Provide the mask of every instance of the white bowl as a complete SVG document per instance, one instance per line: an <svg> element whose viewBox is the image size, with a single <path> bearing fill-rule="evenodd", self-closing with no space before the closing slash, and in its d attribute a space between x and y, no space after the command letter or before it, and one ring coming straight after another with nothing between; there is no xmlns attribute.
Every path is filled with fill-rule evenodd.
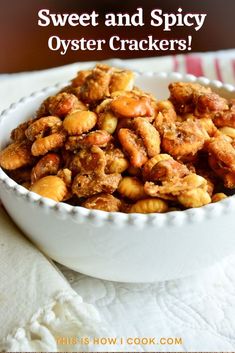
<svg viewBox="0 0 235 353"><path fill-rule="evenodd" d="M0 169L0 197L9 214L22 231L47 255L58 262L84 274L109 280L131 282L150 282L171 279L189 275L214 263L235 250L235 195L222 201L199 208L160 214L134 214L112 213L70 206L64 203L57 203L29 191L17 184ZM215 90L228 97L234 96L235 88L230 85L224 85L220 82L176 73L150 73L137 75L136 84L145 90L154 93L159 100L169 97L168 84L173 81L180 81L197 82L211 86ZM11 130L20 123L30 118L43 100L58 91L63 85L59 85L43 90L21 100L2 113L0 120L0 150L8 143Z"/></svg>

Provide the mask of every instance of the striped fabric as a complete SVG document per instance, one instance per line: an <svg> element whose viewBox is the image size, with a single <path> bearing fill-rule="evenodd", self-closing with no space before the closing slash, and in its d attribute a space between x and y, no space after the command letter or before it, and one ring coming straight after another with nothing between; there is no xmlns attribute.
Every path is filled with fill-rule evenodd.
<svg viewBox="0 0 235 353"><path fill-rule="evenodd" d="M203 76L207 77L211 79L217 79L223 82L235 84L235 53L232 55L215 55L215 53L197 54L179 55L173 56L172 60L173 70L179 72L192 74L196 76Z"/></svg>

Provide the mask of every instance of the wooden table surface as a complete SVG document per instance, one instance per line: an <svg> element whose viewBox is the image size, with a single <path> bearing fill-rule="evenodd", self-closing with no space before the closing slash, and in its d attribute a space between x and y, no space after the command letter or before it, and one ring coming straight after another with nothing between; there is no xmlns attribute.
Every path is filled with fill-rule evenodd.
<svg viewBox="0 0 235 353"><path fill-rule="evenodd" d="M210 51L233 48L235 43L234 36L234 24L235 4L234 0L159 0L133 1L135 0L116 1L104 0L100 1L52 0L36 1L25 0L17 1L10 0L0 2L0 73L8 73L29 70L35 70L58 66L78 61L99 60L115 57L124 58L164 55L186 52L158 51L112 51L106 45L102 51L74 51L70 50L64 55L48 49L48 40L51 36L55 35L65 39L78 39L82 37L89 39L103 39L107 40L114 35L127 39L135 38L139 40L151 35L155 38L162 39L184 38L189 35L193 35L192 51ZM191 27L175 27L171 32L165 32L159 27L150 27L150 14L152 9L161 9L167 13L176 13L179 7L183 8L183 13L207 13L204 26L197 32ZM38 26L38 11L42 9L49 9L51 13L91 13L94 9L99 15L99 25L95 27L90 26L86 27L78 26L53 27L52 25L45 27ZM145 25L141 27L115 27L109 28L104 25L104 14L109 13L127 12L133 15L138 7L143 7Z"/></svg>

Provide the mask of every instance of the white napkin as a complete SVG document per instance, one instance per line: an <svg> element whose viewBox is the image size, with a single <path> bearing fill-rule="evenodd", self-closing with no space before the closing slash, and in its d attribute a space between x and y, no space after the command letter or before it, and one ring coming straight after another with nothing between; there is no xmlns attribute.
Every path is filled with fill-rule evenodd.
<svg viewBox="0 0 235 353"><path fill-rule="evenodd" d="M19 351L25 352L32 351L63 351L65 346L58 343L57 339L63 337L97 337L107 334L104 324L101 320L98 313L93 306L83 302L81 297L73 290L58 269L47 259L22 235L20 231L13 223L0 205L0 329L0 350ZM88 348L79 343L66 346L66 350L85 350Z"/></svg>

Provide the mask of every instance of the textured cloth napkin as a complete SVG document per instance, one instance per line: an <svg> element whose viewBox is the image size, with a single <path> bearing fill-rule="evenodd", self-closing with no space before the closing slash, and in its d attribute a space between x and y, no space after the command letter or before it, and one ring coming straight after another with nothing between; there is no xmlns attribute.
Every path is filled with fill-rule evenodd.
<svg viewBox="0 0 235 353"><path fill-rule="evenodd" d="M67 281L55 265L47 259L23 236L18 228L14 225L0 205L0 329L0 347L1 351L5 350L14 351L63 351L63 347L57 342L57 338L65 336L81 336L96 337L102 335L108 335L96 309L91 305L84 303L81 297L72 289ZM78 343L73 349L80 350L87 349Z"/></svg>
<svg viewBox="0 0 235 353"><path fill-rule="evenodd" d="M148 284L138 284L116 283L92 278L75 272L57 264L74 290L73 292L55 267L21 237L19 246L16 240L11 243L12 236L17 232L5 217L0 219L1 230L0 235L0 252L2 253L1 243L5 244L2 249L12 246L20 258L22 273L15 264L14 255L0 258L0 305L5 293L10 293L6 301L0 309L0 327L5 326L0 336L5 339L9 334L6 349L26 351L34 350L49 351L76 351L80 350L95 351L189 351L235 351L235 253L214 266L193 276L178 280ZM117 60L106 61L113 65L130 68L137 71L177 71L220 80L229 83L235 84L235 49L213 53L202 53L145 59ZM73 64L49 70L0 76L0 110L7 108L11 103L34 91L58 82L66 81L72 78L78 70L93 66L93 62ZM60 305L60 311L68 309L67 300L59 300L65 291L78 309L69 311L75 313L72 320L61 323L59 334L66 336L76 335L83 336L92 335L98 337L116 337L119 343L112 345L98 345L94 342L84 347L73 345L56 345L55 320L52 326L48 324L48 317L57 315L53 305ZM132 339L136 338L155 338L159 343L160 338L181 338L180 344L133 344ZM42 326L42 331L46 327L47 333L51 338L51 342L46 335L33 334L35 320ZM98 309L101 317L107 324L108 330L103 329L97 313L93 308L81 303L81 298ZM33 258L38 258L34 266L23 259ZM130 344L120 344L120 338L130 338ZM47 306L51 315L43 315ZM67 326L70 321L77 323L73 327ZM79 322L80 309L84 315ZM40 287L37 282L39 278L43 282ZM18 334L12 333L17 329ZM52 282L51 286L45 285ZM76 296L76 291L81 296ZM28 338L24 341L25 334ZM28 256L22 256L26 252Z"/></svg>

